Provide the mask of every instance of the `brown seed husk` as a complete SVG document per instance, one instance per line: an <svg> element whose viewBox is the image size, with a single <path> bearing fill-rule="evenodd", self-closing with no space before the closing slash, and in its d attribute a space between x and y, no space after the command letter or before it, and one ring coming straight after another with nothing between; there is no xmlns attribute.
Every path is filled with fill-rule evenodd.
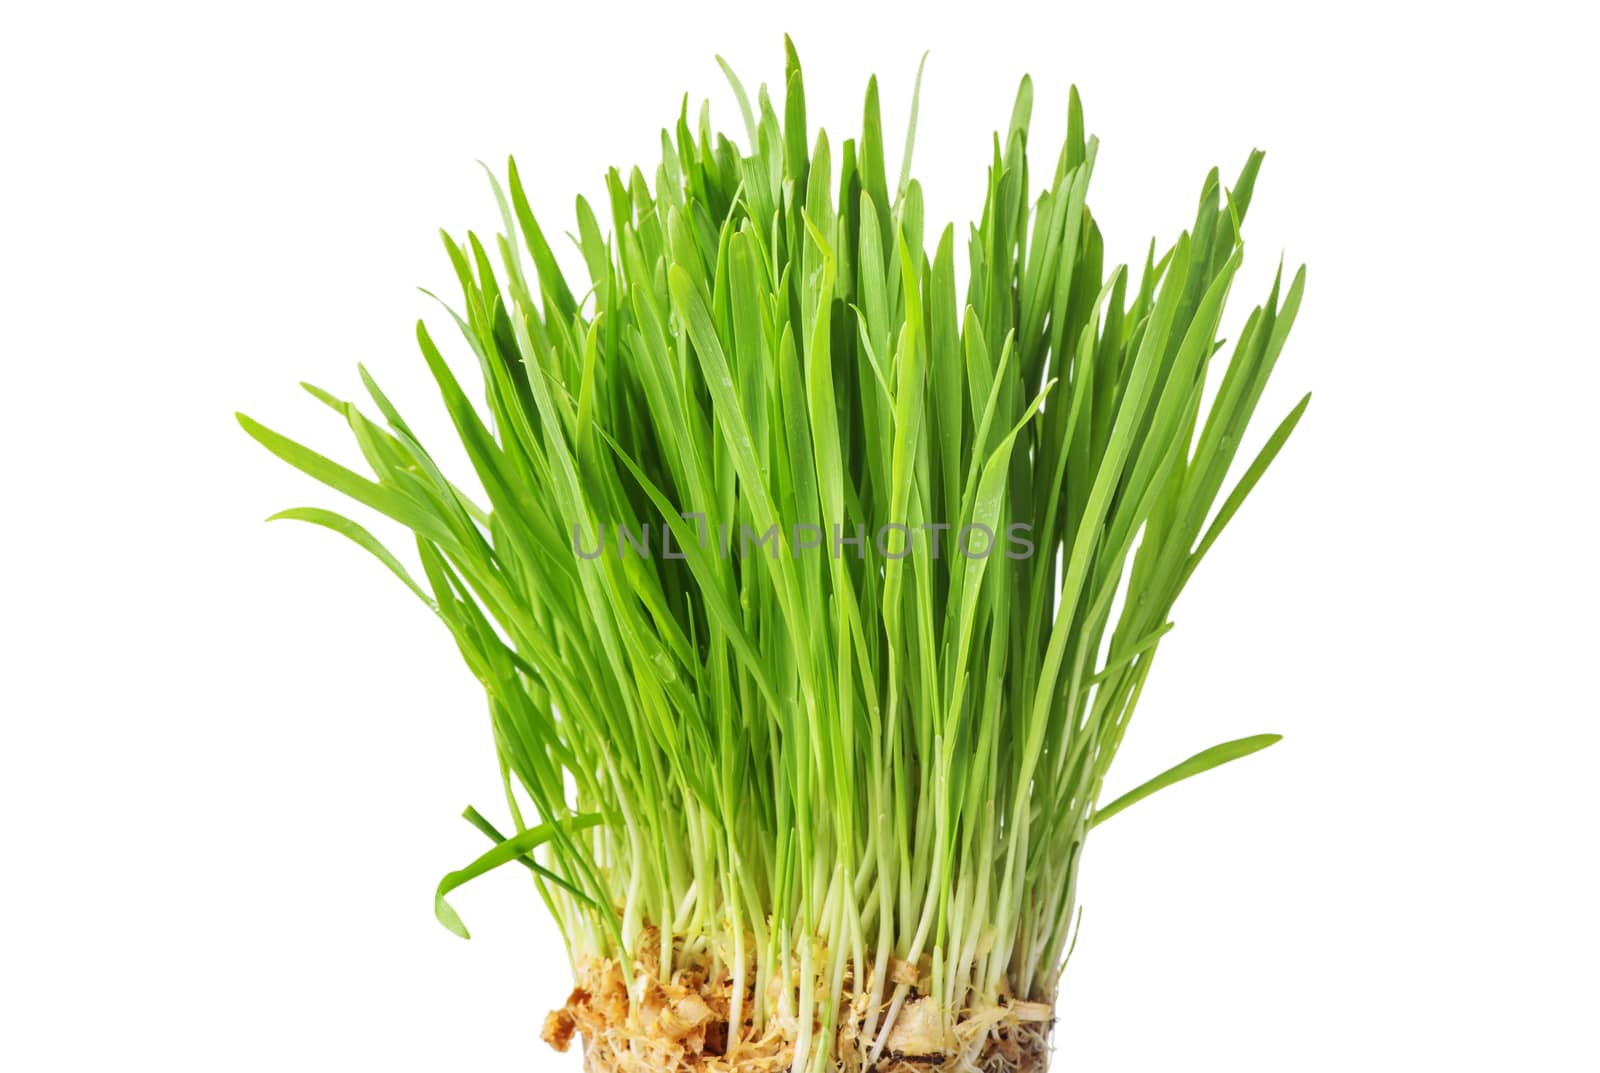
<svg viewBox="0 0 1600 1073"><path fill-rule="evenodd" d="M563 1006L546 1017L542 1039L564 1052L575 1033L582 1038L587 1073L785 1073L793 1063L797 1025L771 1016L758 1036L747 1019L755 998L747 986L740 1029L730 1033L732 982L725 972L692 967L678 969L665 983L659 977L659 942L648 929L638 959L626 969L614 959L593 959L580 966L580 981ZM1050 1004L1003 998L983 1008L964 1010L949 1029L933 1001L909 985L877 1060L870 1058L875 1040L863 1037L869 997L861 993L835 1020L841 1025L832 1038L831 1066L839 1073L1044 1073L1054 1015ZM780 980L768 982L769 999L782 989ZM879 1033L890 1006L887 1000L877 1019Z"/></svg>

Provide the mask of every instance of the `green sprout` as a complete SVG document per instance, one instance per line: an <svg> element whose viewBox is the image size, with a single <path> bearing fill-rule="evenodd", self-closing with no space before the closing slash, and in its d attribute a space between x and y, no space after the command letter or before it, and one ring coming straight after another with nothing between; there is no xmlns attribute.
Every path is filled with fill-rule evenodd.
<svg viewBox="0 0 1600 1073"><path fill-rule="evenodd" d="M378 558L442 620L487 696L511 834L467 810L494 847L438 887L438 919L467 936L446 894L489 869L519 861L564 935L580 982L605 965L712 996L699 1058L731 1064L776 1038L796 1071L955 1055L985 1063L999 1039L1052 1003L1075 930L1078 867L1091 829L1148 794L1279 740L1263 734L1211 748L1105 805L1100 794L1184 585L1296 427L1310 396L1288 413L1225 496L1221 489L1300 305L1305 271L1277 281L1229 345L1217 338L1262 154L1252 153L1231 187L1206 177L1192 228L1136 268L1110 267L1086 195L1098 148L1072 92L1061 153L1034 197L1027 154L1033 86L1024 77L1009 124L994 140L982 213L959 254L955 229L928 234L908 133L898 178L888 173L876 82L868 83L860 137L837 143L808 127L800 62L789 44L781 111L763 86L754 104L724 63L743 115L743 145L680 113L654 173L609 171L605 206L578 199L576 244L587 278L568 282L512 163L492 184L504 233L443 240L462 290L452 318L477 362L469 384L420 323L417 342L476 477L472 490L448 478L365 368L359 373L375 414L311 387L349 426L371 475L358 474L240 415L245 430L278 457L414 534L417 567L409 568L355 520L313 507L278 514L338 531ZM589 1046L606 1027L577 1018Z"/></svg>

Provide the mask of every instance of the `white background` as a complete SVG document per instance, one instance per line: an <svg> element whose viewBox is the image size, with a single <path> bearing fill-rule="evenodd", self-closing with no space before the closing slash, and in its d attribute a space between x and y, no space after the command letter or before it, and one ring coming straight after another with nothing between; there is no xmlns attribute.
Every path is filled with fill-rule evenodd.
<svg viewBox="0 0 1600 1073"><path fill-rule="evenodd" d="M1083 937L1064 983L1057 1066L1065 1070L1571 1070L1596 1068L1595 763L1600 747L1595 690L1596 74L1580 5L1338 3L1312 15L1279 3L1012 5L991 0L957 11L801 4L783 19L744 6L443 5L431 12L315 5L17 5L1 18L0 438L3 442L3 727L0 731L0 1067L33 1070L570 1070L580 1064L537 1043L538 1019L566 993L565 957L526 884L497 873L457 897L477 938L460 942L431 919L432 883L483 848L458 811L497 798L484 707L442 630L377 566L327 532L260 523L273 509L336 501L246 440L231 418L238 408L351 460L339 423L294 386L301 378L353 395L358 359L428 428L443 427L411 338L415 318L439 316L415 285L449 291L451 276L433 228L494 230L493 202L475 162L516 153L548 229L569 229L573 194L601 195L604 167L653 161L685 90L731 132L741 127L712 55L723 53L750 84L781 81L783 29L801 48L812 120L853 135L867 74L880 74L890 145L899 143L918 55L930 48L916 160L932 221L966 221L979 207L992 128L1005 124L1018 76L1033 73L1035 174L1052 165L1072 80L1103 143L1090 199L1120 260L1187 225L1206 168L1232 174L1254 144L1269 150L1251 215L1239 307L1260 299L1279 253L1310 266L1307 302L1260 415L1267 428L1308 387L1317 394L1295 439L1186 595L1114 777L1119 790L1217 740L1269 729L1288 735L1277 749L1158 797L1101 831L1087 859Z"/></svg>

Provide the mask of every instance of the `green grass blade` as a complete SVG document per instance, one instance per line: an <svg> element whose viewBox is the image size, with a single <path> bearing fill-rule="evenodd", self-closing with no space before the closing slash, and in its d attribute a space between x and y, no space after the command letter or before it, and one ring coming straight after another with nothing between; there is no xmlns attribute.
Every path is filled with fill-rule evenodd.
<svg viewBox="0 0 1600 1073"><path fill-rule="evenodd" d="M1097 809L1089 826L1094 827L1131 806L1159 791L1191 777L1262 750L1282 740L1282 736L1275 734L1260 734L1212 746L1129 791L1108 804Z"/></svg>
<svg viewBox="0 0 1600 1073"><path fill-rule="evenodd" d="M435 916L446 928L462 938L470 938L470 934L459 916L446 900L446 895L468 882L526 854L556 837L558 827L571 834L603 823L603 817L596 815L580 815L562 821L547 823L527 830L498 844L464 868L449 873L440 880L435 893Z"/></svg>

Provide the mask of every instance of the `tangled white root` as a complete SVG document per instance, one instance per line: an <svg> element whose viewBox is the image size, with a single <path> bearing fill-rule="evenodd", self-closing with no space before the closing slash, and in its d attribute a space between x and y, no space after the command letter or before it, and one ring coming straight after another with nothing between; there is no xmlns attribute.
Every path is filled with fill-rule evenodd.
<svg viewBox="0 0 1600 1073"><path fill-rule="evenodd" d="M729 1032L733 980L723 971L712 976L700 968L679 968L665 983L660 979L658 951L651 949L648 933L639 959L627 970L615 959L594 959L580 966L580 981L563 1006L547 1015L541 1035L555 1050L566 1051L575 1035L582 1037L587 1073L783 1073L793 1064L798 1026L792 1018L770 1017L758 1036L746 1015L738 1032ZM838 1017L830 1064L837 1073L1044 1073L1054 1015L1049 1004L1003 999L980 1008L963 1010L950 1029L933 1002L911 986L874 1060L875 1040L863 1036L870 1012L868 994L860 993ZM748 987L741 1009L751 1010L754 997ZM782 987L780 980L768 982L769 995ZM890 1012L887 1002L875 1022Z"/></svg>

